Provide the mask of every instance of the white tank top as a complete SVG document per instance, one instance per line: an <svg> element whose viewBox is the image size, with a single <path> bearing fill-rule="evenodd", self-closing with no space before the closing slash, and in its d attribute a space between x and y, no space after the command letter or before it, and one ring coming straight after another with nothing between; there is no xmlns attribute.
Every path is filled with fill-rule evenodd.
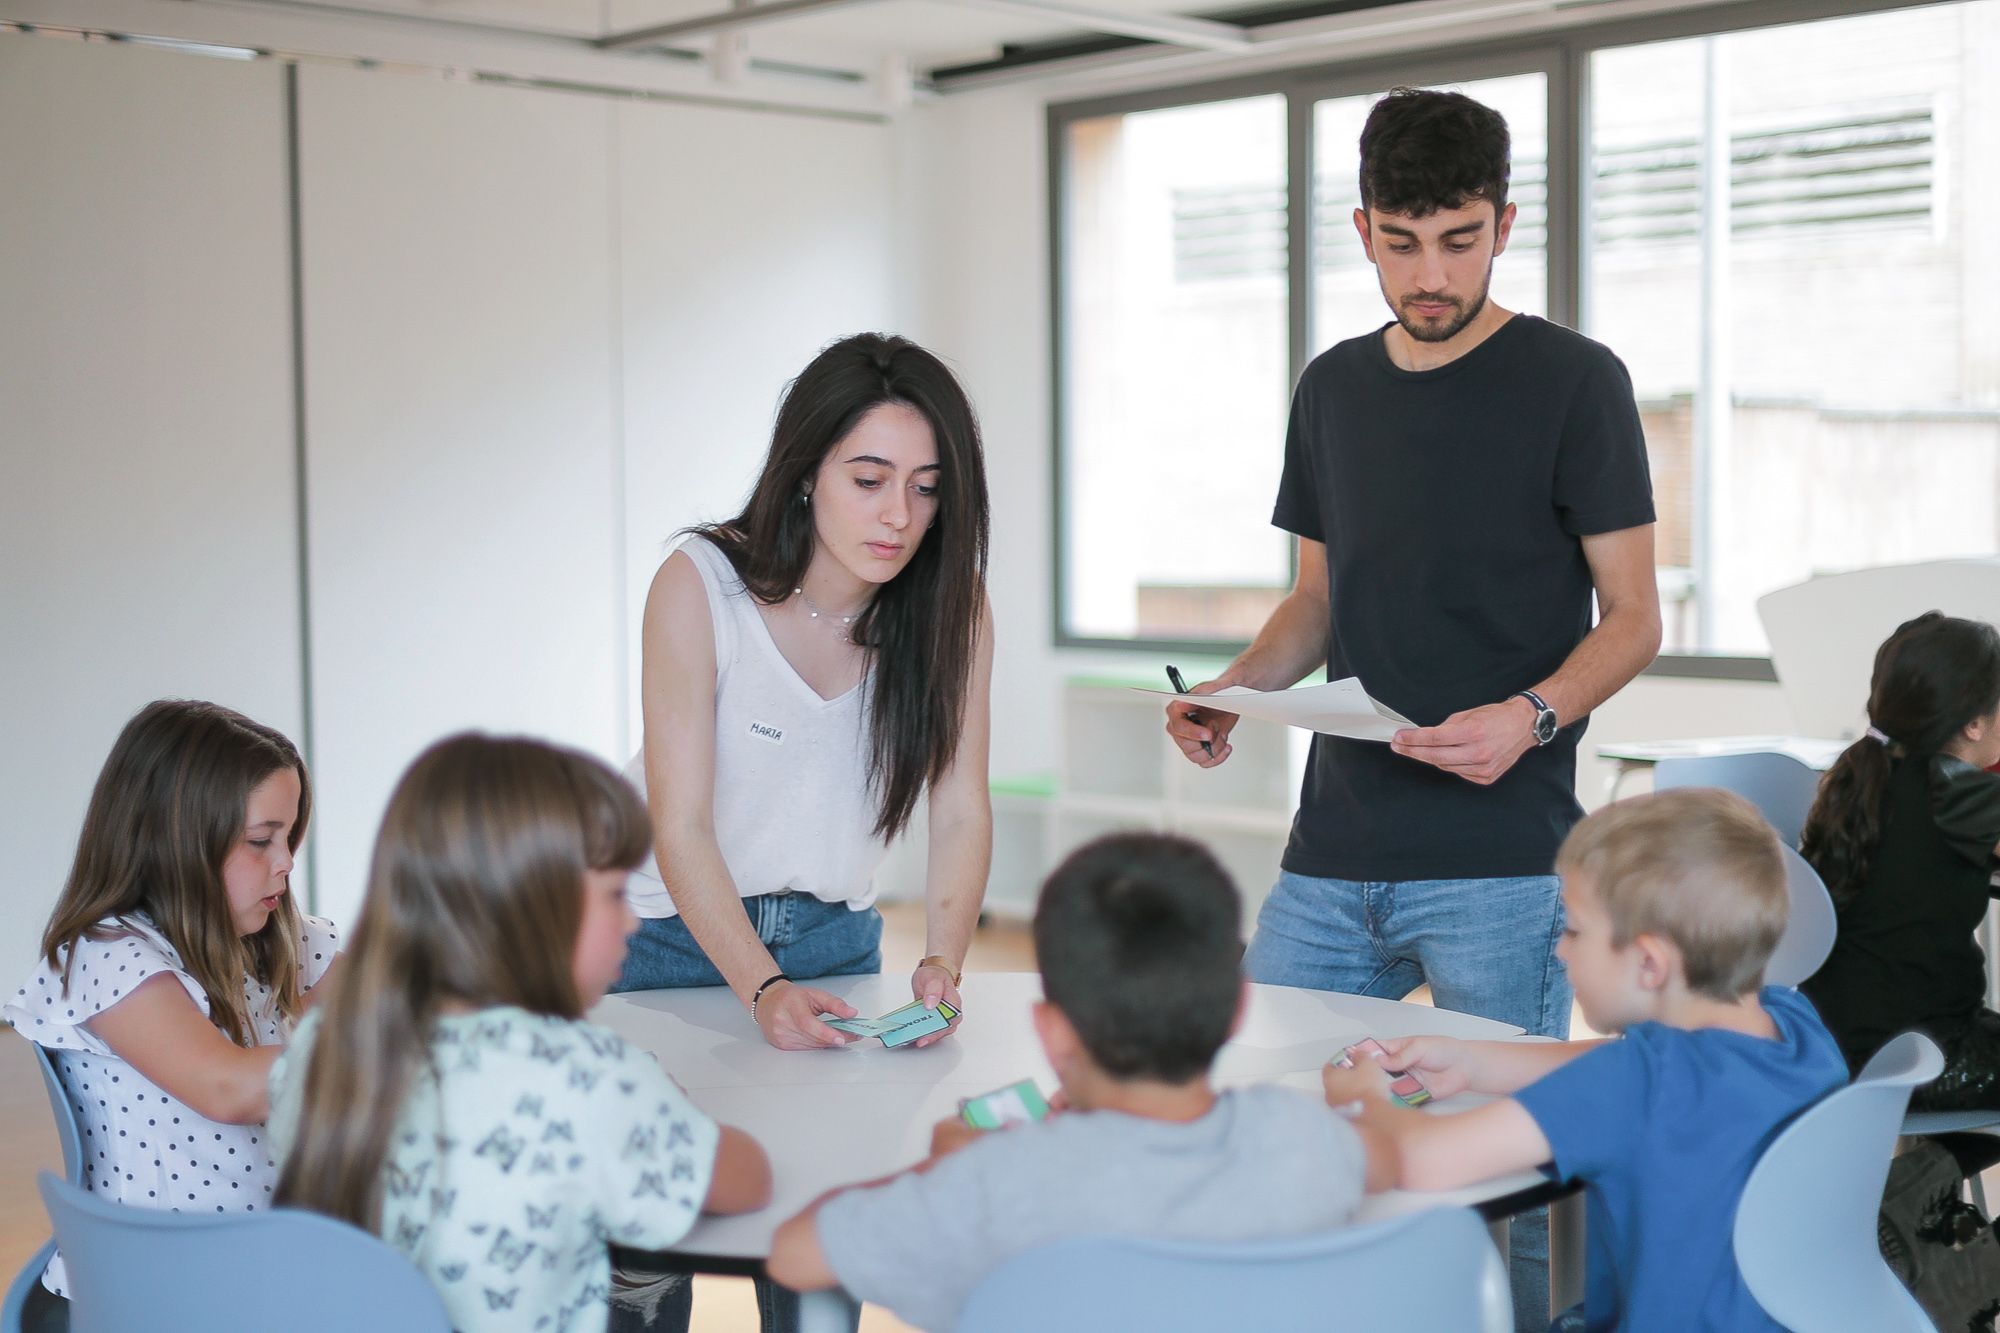
<svg viewBox="0 0 2000 1333"><path fill-rule="evenodd" d="M707 595L716 647L714 825L721 852L740 897L789 890L862 911L876 899L873 880L887 847L872 831L880 808L867 783L870 672L852 689L832 700L822 699L781 654L752 597L721 550L698 536L679 547L697 566ZM632 907L641 917L668 917L678 913L652 860L635 872L628 887ZM645 793L644 750L629 763L626 775Z"/></svg>

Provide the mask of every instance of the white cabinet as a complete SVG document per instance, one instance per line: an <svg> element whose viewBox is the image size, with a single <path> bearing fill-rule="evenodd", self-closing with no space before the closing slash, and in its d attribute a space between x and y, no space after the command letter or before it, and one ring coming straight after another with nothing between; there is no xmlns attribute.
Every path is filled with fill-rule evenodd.
<svg viewBox="0 0 2000 1333"><path fill-rule="evenodd" d="M1246 933L1276 876L1289 833L1310 735L1301 731L1246 719L1234 730L1229 762L1205 771L1188 762L1165 734L1163 700L1131 691L1137 681L1092 675L1066 681L1062 701L1062 768L1043 796L1026 795L1022 784L996 783L994 870L987 908L997 913L1029 915L1040 880L1076 847L1106 833L1134 829L1169 830L1204 842L1231 874L1244 898Z"/></svg>

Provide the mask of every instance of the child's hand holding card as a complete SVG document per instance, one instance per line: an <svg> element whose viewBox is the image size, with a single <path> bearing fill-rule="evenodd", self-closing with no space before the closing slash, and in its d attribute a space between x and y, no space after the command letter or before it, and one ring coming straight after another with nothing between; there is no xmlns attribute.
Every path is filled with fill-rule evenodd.
<svg viewBox="0 0 2000 1333"><path fill-rule="evenodd" d="M1336 1068L1353 1070L1364 1062L1389 1074L1388 1092L1402 1106L1414 1108L1432 1100L1432 1094L1413 1072L1392 1073L1382 1061L1388 1052L1374 1038L1368 1038L1349 1047L1338 1057L1330 1062Z"/></svg>
<svg viewBox="0 0 2000 1333"><path fill-rule="evenodd" d="M959 1115L965 1124L979 1130L998 1129L1041 1120L1049 1114L1051 1107L1032 1080L1023 1080L998 1090L962 1101Z"/></svg>
<svg viewBox="0 0 2000 1333"><path fill-rule="evenodd" d="M958 1149L990 1132L1039 1121L1052 1113L1054 1108L1042 1095L1033 1080L1023 1080L992 1092L959 1101L959 1115L938 1122L932 1130L931 1156L940 1157Z"/></svg>
<svg viewBox="0 0 2000 1333"><path fill-rule="evenodd" d="M942 1157L959 1149L982 1137L985 1131L968 1125L960 1116L951 1116L934 1124L930 1147L931 1158Z"/></svg>

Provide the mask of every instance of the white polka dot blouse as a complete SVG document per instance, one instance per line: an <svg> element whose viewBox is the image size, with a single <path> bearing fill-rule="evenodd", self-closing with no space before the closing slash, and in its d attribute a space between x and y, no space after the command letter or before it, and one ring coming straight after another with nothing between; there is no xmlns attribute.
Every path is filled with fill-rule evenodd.
<svg viewBox="0 0 2000 1333"><path fill-rule="evenodd" d="M246 1212L268 1204L277 1172L261 1125L229 1125L210 1121L171 1097L110 1050L85 1024L156 973L171 973L206 1016L208 997L184 967L176 950L143 913L99 923L106 938L80 938L67 991L60 970L42 962L3 1010L7 1023L49 1052L76 1116L83 1154L85 1188L122 1203L179 1211ZM335 955L338 936L330 921L306 915L302 920L301 987L308 990L323 976ZM254 1039L258 1045L284 1044L290 1034L270 988L245 976L245 996ZM56 1294L66 1294L59 1254L44 1273L44 1284Z"/></svg>

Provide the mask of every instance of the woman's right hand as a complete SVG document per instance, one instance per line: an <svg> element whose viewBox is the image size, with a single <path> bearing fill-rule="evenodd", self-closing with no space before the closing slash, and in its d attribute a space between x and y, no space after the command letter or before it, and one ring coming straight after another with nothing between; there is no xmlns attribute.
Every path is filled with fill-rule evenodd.
<svg viewBox="0 0 2000 1333"><path fill-rule="evenodd" d="M757 1003L755 1021L767 1043L779 1050L805 1050L842 1046L856 1038L830 1027L819 1018L822 1013L844 1018L856 1018L858 1011L829 992L787 981L778 981L765 991Z"/></svg>

